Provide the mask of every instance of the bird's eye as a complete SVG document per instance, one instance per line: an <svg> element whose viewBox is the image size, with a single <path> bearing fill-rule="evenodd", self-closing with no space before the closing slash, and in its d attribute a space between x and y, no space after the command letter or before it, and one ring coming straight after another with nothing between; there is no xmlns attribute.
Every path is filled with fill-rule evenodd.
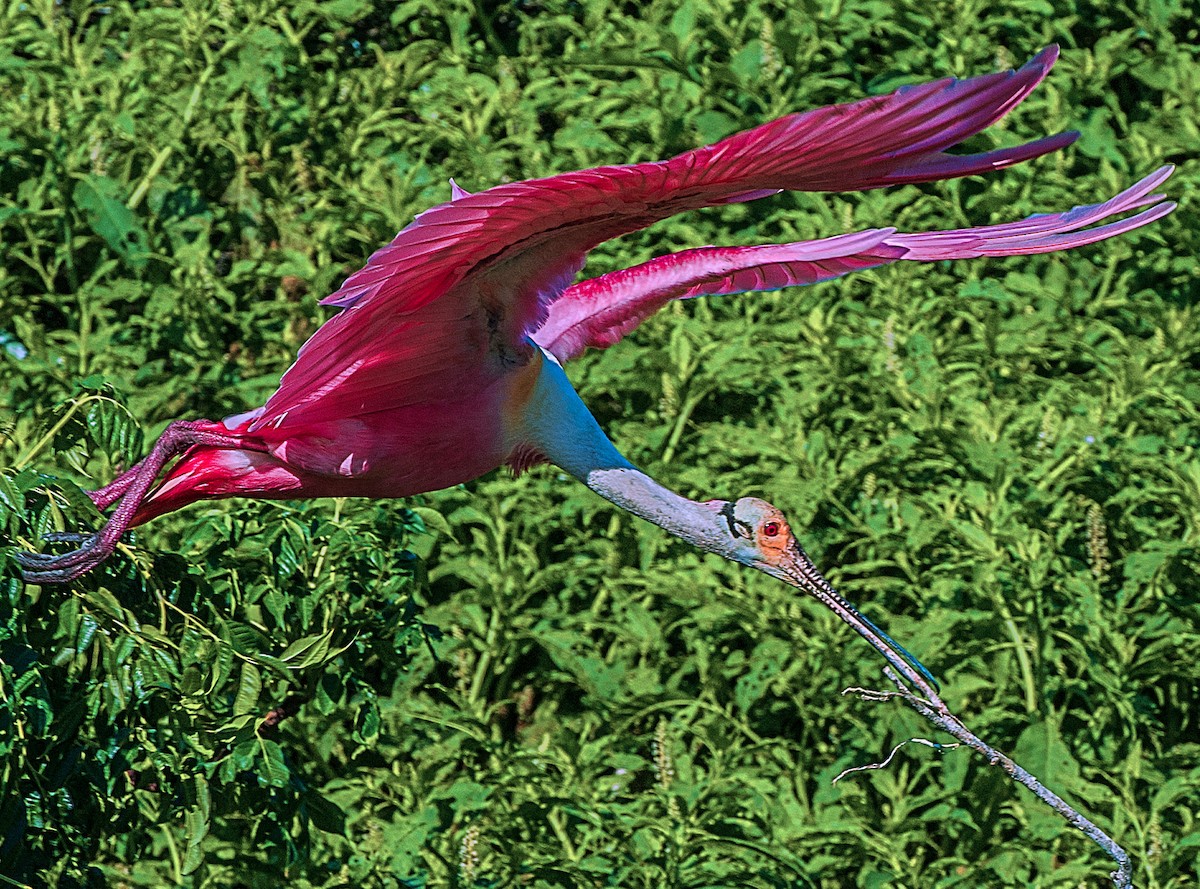
<svg viewBox="0 0 1200 889"><path fill-rule="evenodd" d="M780 523L772 521L763 525L762 532L767 537L774 537L778 535L780 531Z"/></svg>

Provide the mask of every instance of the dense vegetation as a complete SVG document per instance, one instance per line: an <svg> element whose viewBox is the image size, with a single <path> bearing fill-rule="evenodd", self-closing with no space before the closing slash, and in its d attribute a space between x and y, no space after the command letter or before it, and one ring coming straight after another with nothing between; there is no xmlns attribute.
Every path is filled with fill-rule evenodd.
<svg viewBox="0 0 1200 889"><path fill-rule="evenodd" d="M680 218L596 251L590 274L691 245L792 240L885 224L918 230L1000 221L1104 198L1167 160L1183 164L1168 188L1183 206L1152 229L1066 255L889 268L818 287L671 307L615 349L583 358L570 373L607 430L633 460L690 497L764 495L785 508L828 576L941 675L948 703L1128 846L1143 887L1195 885L1200 849L1200 319L1197 312L1200 65L1196 6L1179 0L934 0L567 2L180 0L165 3L9 2L0 28L0 884L42 886L1073 886L1102 884L1111 863L1048 810L969 753L907 746L890 768L831 783L831 777L929 729L903 708L838 696L845 686L882 684L877 656L829 615L773 581L692 551L549 469L505 475L405 502L203 503L144 527L104 568L65 588L25 586L9 555L54 528L95 527L101 519L80 490L107 481L175 417L221 417L262 403L300 344L328 314L316 302L418 211L447 197L449 175L469 190L588 165L663 157L792 110L888 90L906 82L1006 68L1053 41L1065 50L1049 81L974 149L1078 127L1076 147L990 178L848 196L794 195Z"/></svg>

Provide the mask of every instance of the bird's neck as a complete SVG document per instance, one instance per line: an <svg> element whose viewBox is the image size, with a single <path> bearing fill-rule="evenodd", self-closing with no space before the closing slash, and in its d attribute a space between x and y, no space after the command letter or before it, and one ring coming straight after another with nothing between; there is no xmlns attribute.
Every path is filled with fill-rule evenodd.
<svg viewBox="0 0 1200 889"><path fill-rule="evenodd" d="M698 503L676 494L633 466L612 444L572 387L560 365L550 356L543 361L536 387L528 401L522 418L523 434L547 459L572 475L598 494L618 506L665 529L670 533L702 549L730 558L727 533L722 533L721 501Z"/></svg>
<svg viewBox="0 0 1200 889"><path fill-rule="evenodd" d="M625 468L594 469L581 479L591 490L618 506L656 525L699 548L736 561L736 556L730 551L728 532L721 531L725 520L721 514L722 501L699 503L680 496L634 467L630 466Z"/></svg>

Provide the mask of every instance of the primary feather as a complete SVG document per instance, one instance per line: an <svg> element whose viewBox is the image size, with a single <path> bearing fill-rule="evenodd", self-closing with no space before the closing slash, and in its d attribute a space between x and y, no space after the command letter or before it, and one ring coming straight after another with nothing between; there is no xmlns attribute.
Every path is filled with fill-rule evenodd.
<svg viewBox="0 0 1200 889"><path fill-rule="evenodd" d="M828 280L849 273L902 260L922 261L1035 254L1082 246L1136 229L1170 213L1176 205L1152 193L1174 170L1168 164L1106 202L1078 207L1063 213L1034 215L1020 222L920 234L897 233L895 229L876 229L818 240L763 246L698 248L669 255L572 285L549 309L546 320L532 338L563 363L590 348L610 347L671 300L754 291L765 291ZM1155 205L1129 218L1088 229L1104 218L1151 204Z"/></svg>

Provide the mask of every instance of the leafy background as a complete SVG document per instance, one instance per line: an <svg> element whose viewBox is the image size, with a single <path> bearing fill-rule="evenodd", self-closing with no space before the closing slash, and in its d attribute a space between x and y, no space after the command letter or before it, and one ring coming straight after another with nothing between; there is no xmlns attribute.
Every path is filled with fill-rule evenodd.
<svg viewBox="0 0 1200 889"><path fill-rule="evenodd" d="M0 883L37 886L1101 886L1110 863L1059 819L970 754L906 747L893 767L831 784L831 777L926 729L902 709L838 696L844 686L882 683L877 657L829 616L768 579L697 553L606 504L551 468L514 479L504 473L407 502L205 503L152 523L100 570L65 588L23 585L8 554L52 530L100 523L80 489L107 481L175 417L218 417L262 403L299 346L327 314L316 302L418 211L447 197L449 175L468 189L585 166L663 157L790 111L889 90L905 82L1007 68L1053 41L1065 50L1051 78L1008 119L967 146L979 150L1073 127L1084 133L1074 148L989 178L847 196L794 195L681 217L595 252L589 274L688 246L801 239L883 224L918 230L1000 221L1104 198L1167 160L1182 165L1169 186L1181 209L1147 231L1065 255L888 268L818 287L671 307L613 350L584 357L570 374L604 426L634 461L690 497L764 495L785 508L828 576L942 676L948 703L1128 846L1143 887L1195 885L1200 851L1200 557L1200 331L1197 324L1198 8L1181 0L846 0L842 2L477 0L113 3L13 1L0 17L0 555Z"/></svg>

